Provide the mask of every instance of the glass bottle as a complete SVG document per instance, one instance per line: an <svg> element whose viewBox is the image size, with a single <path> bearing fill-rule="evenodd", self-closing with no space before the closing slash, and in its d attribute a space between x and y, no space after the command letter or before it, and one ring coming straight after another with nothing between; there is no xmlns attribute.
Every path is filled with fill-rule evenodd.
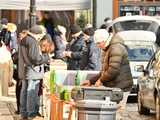
<svg viewBox="0 0 160 120"><path fill-rule="evenodd" d="M56 78L55 70L53 70L52 72L51 70L50 77L50 93L53 94L56 92L56 86L55 82Z"/></svg>
<svg viewBox="0 0 160 120"><path fill-rule="evenodd" d="M80 84L80 71L78 70L75 77L75 86L79 86Z"/></svg>

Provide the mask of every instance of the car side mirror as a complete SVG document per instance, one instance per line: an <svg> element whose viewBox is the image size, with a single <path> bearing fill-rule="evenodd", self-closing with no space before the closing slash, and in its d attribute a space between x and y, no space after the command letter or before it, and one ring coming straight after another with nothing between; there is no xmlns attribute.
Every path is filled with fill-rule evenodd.
<svg viewBox="0 0 160 120"><path fill-rule="evenodd" d="M135 71L138 72L144 72L144 66L142 65L136 65L134 68Z"/></svg>
<svg viewBox="0 0 160 120"><path fill-rule="evenodd" d="M149 75L149 71L146 69L147 70L143 70L144 76Z"/></svg>

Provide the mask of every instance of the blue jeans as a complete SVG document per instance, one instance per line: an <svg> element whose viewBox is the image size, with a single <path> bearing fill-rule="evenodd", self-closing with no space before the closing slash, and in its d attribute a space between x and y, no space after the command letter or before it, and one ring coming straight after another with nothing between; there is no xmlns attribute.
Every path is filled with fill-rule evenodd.
<svg viewBox="0 0 160 120"><path fill-rule="evenodd" d="M40 80L22 80L22 86L20 100L20 112L22 117L35 117L37 114L39 110L39 98L38 94L39 88L39 84Z"/></svg>

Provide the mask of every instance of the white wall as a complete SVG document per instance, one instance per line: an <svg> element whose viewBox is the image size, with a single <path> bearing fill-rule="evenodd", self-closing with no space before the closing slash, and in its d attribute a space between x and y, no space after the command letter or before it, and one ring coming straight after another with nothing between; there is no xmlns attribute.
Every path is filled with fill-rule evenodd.
<svg viewBox="0 0 160 120"><path fill-rule="evenodd" d="M112 18L113 12L113 8L112 10L113 4L113 0L97 0L97 11L96 15L97 13L96 22L96 27L99 28L104 22L104 18L108 17Z"/></svg>
<svg viewBox="0 0 160 120"><path fill-rule="evenodd" d="M52 10L50 11L55 10L73 10L86 9L90 9L91 5L91 0L36 0L36 9L39 10ZM0 9L4 9L21 10L28 10L30 7L30 0L0 0Z"/></svg>

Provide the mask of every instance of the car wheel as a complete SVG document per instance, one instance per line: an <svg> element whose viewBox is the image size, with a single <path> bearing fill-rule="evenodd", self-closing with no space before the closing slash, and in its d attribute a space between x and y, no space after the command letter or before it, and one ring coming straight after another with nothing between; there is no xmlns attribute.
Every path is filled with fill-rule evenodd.
<svg viewBox="0 0 160 120"><path fill-rule="evenodd" d="M160 99L158 95L156 97L156 120L159 120L160 118Z"/></svg>
<svg viewBox="0 0 160 120"><path fill-rule="evenodd" d="M142 103L141 98L140 92L138 92L138 112L141 114L147 115L151 112L150 111L148 108L144 107Z"/></svg>

